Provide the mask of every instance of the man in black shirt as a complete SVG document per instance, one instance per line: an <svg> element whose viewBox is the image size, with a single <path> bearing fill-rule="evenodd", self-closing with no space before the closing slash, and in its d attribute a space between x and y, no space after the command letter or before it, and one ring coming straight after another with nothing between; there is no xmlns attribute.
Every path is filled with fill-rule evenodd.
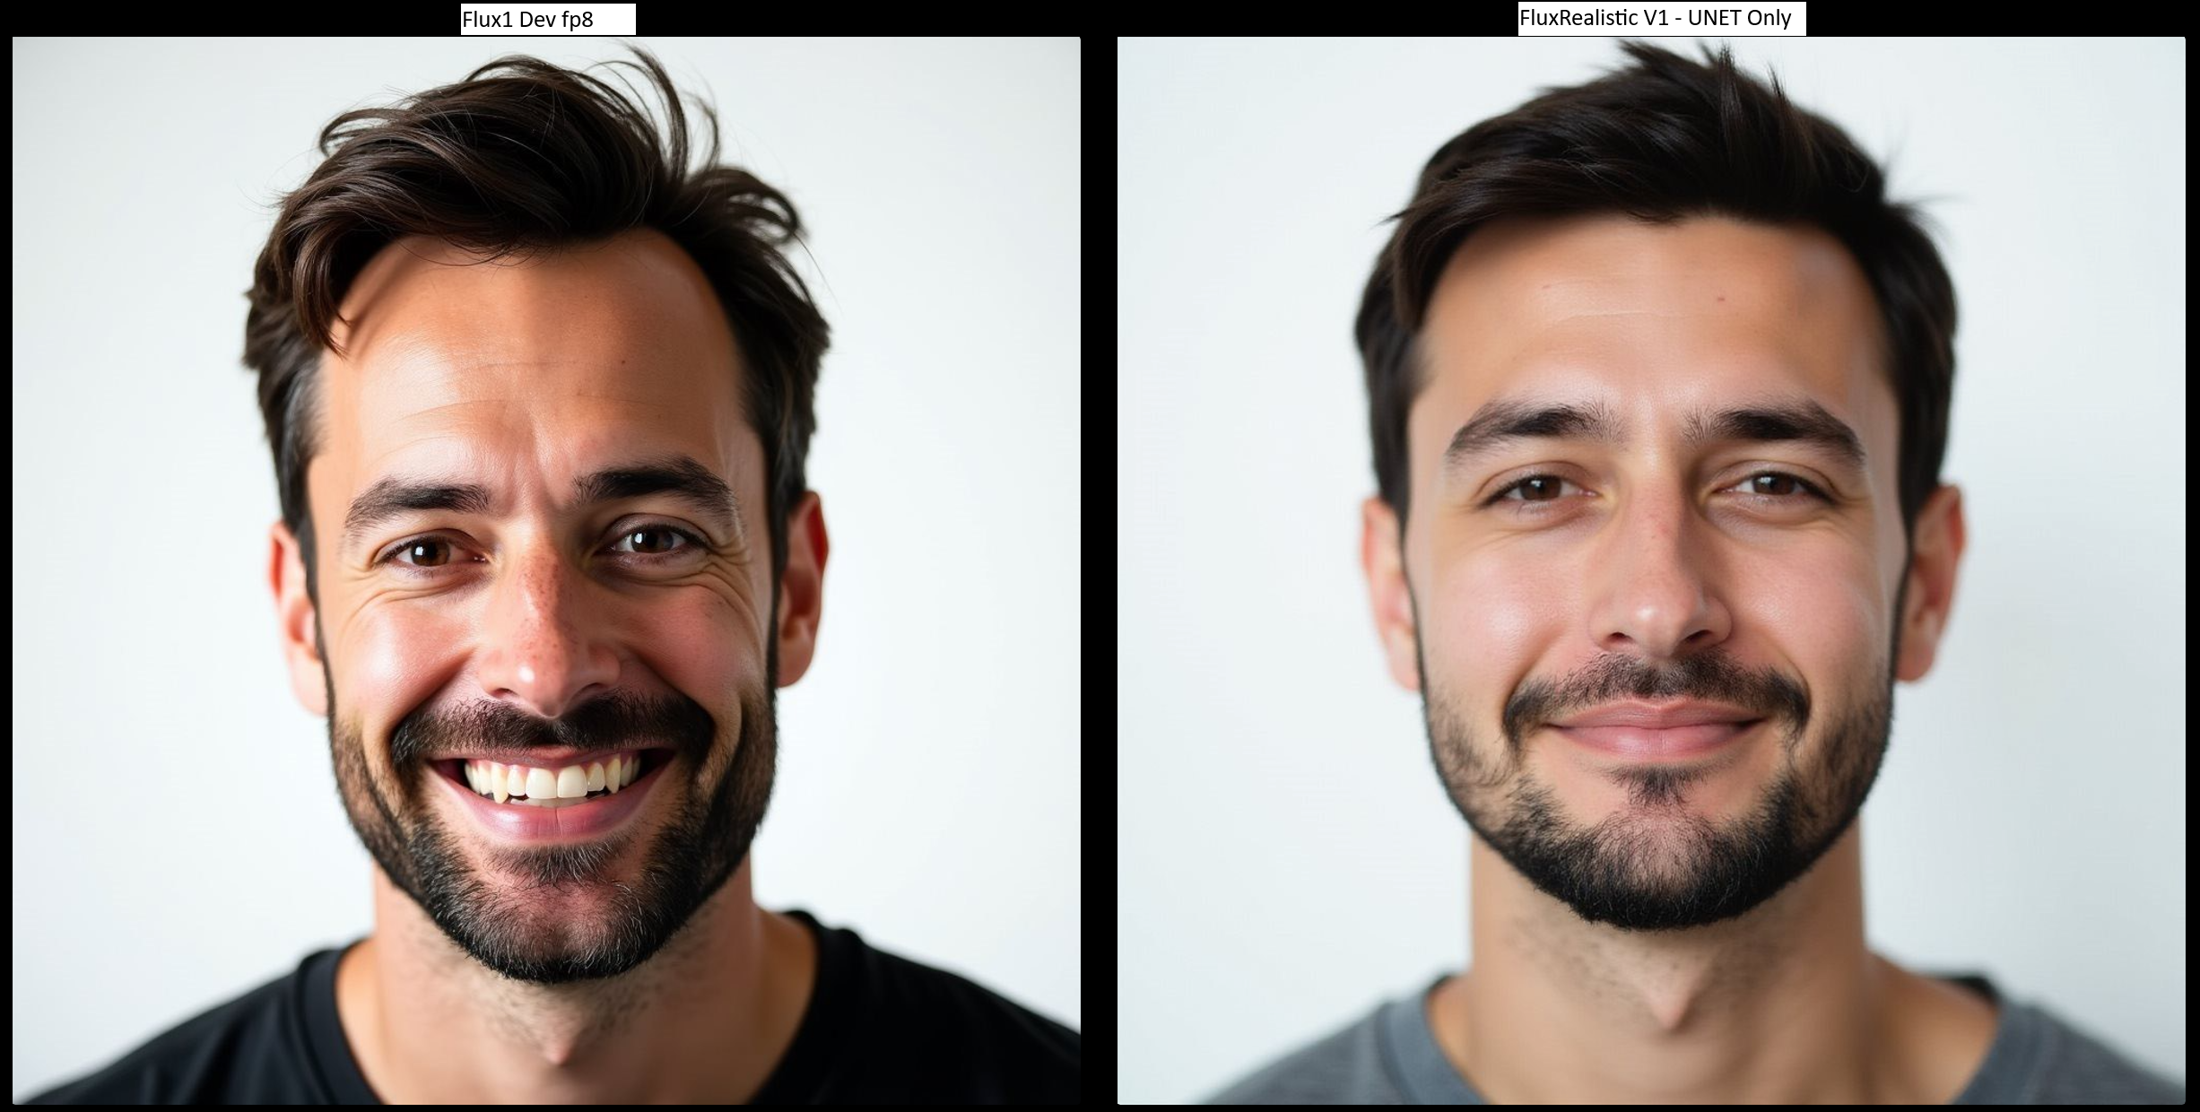
<svg viewBox="0 0 2200 1112"><path fill-rule="evenodd" d="M809 913L796 909L787 914L816 936L815 987L798 1029L749 1103L1067 1103L1077 1099L1079 1034L951 973L927 967L870 947L851 929L822 927ZM158 1104L365 1104L395 1098L369 1085L340 1016L335 992L340 968L366 941L341 949L323 949L304 958L295 971L167 1031L103 1070L33 1097L27 1103Z"/></svg>
<svg viewBox="0 0 2200 1112"><path fill-rule="evenodd" d="M802 476L827 326L778 249L800 230L787 198L744 171L710 164L690 175L680 97L655 59L638 51L670 107L671 142L606 83L526 57L504 58L394 109L347 112L323 133L328 159L285 201L256 267L245 336L282 493L268 564L295 694L328 722L339 796L373 860L375 931L354 946L309 955L295 973L181 1025L101 1071L36 1100L652 1104L806 1101L1050 1102L1077 1099L1078 1034L957 976L870 949L856 935L755 905L748 852L773 786L775 688L800 679L813 655L828 541L819 501Z"/></svg>

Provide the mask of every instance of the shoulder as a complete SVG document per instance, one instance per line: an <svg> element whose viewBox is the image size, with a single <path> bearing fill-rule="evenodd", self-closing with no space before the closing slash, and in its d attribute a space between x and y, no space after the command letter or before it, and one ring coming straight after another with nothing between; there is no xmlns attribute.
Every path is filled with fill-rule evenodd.
<svg viewBox="0 0 2200 1112"><path fill-rule="evenodd" d="M1934 974L1935 978L1960 986L1994 1004L1997 1014L1991 1045L1973 1077L1952 1104L2183 1104L2185 1086L2142 1064L2087 1027L2074 1023L2040 1000L2012 998L1990 978L1979 972Z"/></svg>
<svg viewBox="0 0 2200 1112"><path fill-rule="evenodd" d="M1406 1099L1384 1065L1378 1030L1380 1008L1285 1052L1208 1097L1203 1104L1281 1104L1404 1103Z"/></svg>
<svg viewBox="0 0 2200 1112"><path fill-rule="evenodd" d="M838 1073L900 1078L923 1087L941 1102L1073 1103L1080 1099L1081 1039L1078 1031L961 974L871 946L851 929L819 926L820 944L837 952L821 956L819 993L833 995L829 1014L818 1019L839 1031L839 1041L863 1059ZM825 984L828 967L838 984Z"/></svg>
<svg viewBox="0 0 2200 1112"><path fill-rule="evenodd" d="M934 1033L1018 1056L1035 1054L1076 1064L1080 1048L1079 1032L963 975L885 951L872 949L877 984L890 1011L905 1009L910 1015L928 1017Z"/></svg>
<svg viewBox="0 0 2200 1112"><path fill-rule="evenodd" d="M2038 1023L2036 1065L2022 1102L2053 1104L2184 1104L2186 1087L2146 1066L2086 1028L2072 1023L2040 1005L2029 1005Z"/></svg>
<svg viewBox="0 0 2200 1112"><path fill-rule="evenodd" d="M303 1044L298 1022L299 981L313 961L334 955L335 951L321 951L307 957L298 968L169 1027L100 1068L23 1100L30 1104L91 1104L319 1102L325 1099L309 1088L296 1066Z"/></svg>

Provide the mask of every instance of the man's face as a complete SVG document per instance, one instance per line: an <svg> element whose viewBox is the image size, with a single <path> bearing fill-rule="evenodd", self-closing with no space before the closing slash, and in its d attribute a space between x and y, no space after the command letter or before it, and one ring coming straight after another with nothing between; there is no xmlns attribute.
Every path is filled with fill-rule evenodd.
<svg viewBox="0 0 2200 1112"><path fill-rule="evenodd" d="M1434 762L1453 801L1477 835L1533 884L1586 919L1629 929L1689 928L1742 914L1802 875L1851 824L1877 775L1889 733L1893 680L1925 671L1933 638L1905 647L1896 622L1908 581L1895 471L1898 413L1876 346L1880 328L1869 284L1848 253L1826 233L1701 218L1662 228L1618 216L1499 222L1470 237L1440 279L1422 337L1430 377L1408 416L1410 511L1386 637L1394 676L1421 691ZM1552 725L1613 701L1729 703L1763 720L1707 754L1681 759L1632 759L1592 748ZM1451 452L1455 435L1492 402L1518 403L1517 415L1562 405L1605 417L1618 442L1563 431L1549 419L1475 452ZM1716 414L1733 409L1806 411L1813 405L1855 433L1863 464L1813 440L1766 438L1764 421L1718 422ZM1371 506L1366 551L1380 554L1396 520Z"/></svg>
<svg viewBox="0 0 2200 1112"><path fill-rule="evenodd" d="M413 237L380 252L346 295L347 357L325 356L322 448L307 472L317 544L321 676L309 681L311 656L293 651L294 680L309 705L325 697L337 781L349 819L381 869L467 954L499 973L528 982L557 983L623 974L656 953L740 865L766 808L773 775L776 656L762 446L742 412L739 361L729 326L700 271L668 238L646 231L556 255L479 265L439 242ZM669 761L638 812L612 833L555 844L515 842L486 825L433 764L490 742L508 748L670 746ZM739 508L724 518L668 491L581 502L575 482L597 470L687 457L732 488ZM390 478L484 486L486 507L403 510L345 539L353 500Z"/></svg>

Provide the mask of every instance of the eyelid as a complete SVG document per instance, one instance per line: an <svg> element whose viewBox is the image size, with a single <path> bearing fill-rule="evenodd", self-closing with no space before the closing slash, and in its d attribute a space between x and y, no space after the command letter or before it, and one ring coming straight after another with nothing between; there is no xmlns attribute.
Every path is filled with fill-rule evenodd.
<svg viewBox="0 0 2200 1112"><path fill-rule="evenodd" d="M708 551L710 544L701 530L667 521L641 519L625 523L610 536L608 544L616 544L632 533L658 528L681 536L687 541L686 547L672 552L632 554L648 562L668 560L686 555L691 551ZM443 530L435 530L410 536L387 547L372 561L372 566L395 565L413 573L424 574L442 569L410 567L395 559L414 545L426 542L439 541L456 545L456 541Z"/></svg>
<svg viewBox="0 0 2200 1112"><path fill-rule="evenodd" d="M1808 477L1785 465L1760 465L1753 465L1733 482L1722 485L1722 491L1765 475L1772 475L1792 480L1803 489L1797 496L1761 495L1750 496L1775 501L1790 501L1798 497L1828 503L1834 503L1830 484ZM1508 495L1530 480L1549 479L1565 484L1580 485L1547 467L1539 470L1532 469L1505 479L1492 494L1479 502L1480 507L1487 508L1506 501L1516 502L1520 506L1547 506L1555 504L1555 499L1548 502L1534 502L1510 499Z"/></svg>
<svg viewBox="0 0 2200 1112"><path fill-rule="evenodd" d="M1486 507L1491 506L1503 501L1518 501L1524 505L1530 504L1525 499L1512 500L1508 496L1529 481L1537 479L1549 479L1564 484L1569 484L1573 481L1562 476L1545 471L1537 471L1524 474L1504 481L1497 486L1490 495L1481 499L1479 504Z"/></svg>

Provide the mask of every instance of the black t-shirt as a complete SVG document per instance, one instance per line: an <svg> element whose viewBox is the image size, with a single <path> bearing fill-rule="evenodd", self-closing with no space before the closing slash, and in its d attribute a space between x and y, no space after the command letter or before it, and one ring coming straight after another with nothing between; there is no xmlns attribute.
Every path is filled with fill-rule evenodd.
<svg viewBox="0 0 2200 1112"><path fill-rule="evenodd" d="M1080 1034L960 976L873 948L851 929L825 927L804 910L786 912L812 929L819 943L816 985L794 1039L755 1097L753 1103L1075 1103L1079 1094ZM303 959L294 971L169 1029L99 1071L32 1097L26 1103L257 1103L380 1104L363 1077L340 1027L334 992L336 966L346 947L318 950Z"/></svg>

